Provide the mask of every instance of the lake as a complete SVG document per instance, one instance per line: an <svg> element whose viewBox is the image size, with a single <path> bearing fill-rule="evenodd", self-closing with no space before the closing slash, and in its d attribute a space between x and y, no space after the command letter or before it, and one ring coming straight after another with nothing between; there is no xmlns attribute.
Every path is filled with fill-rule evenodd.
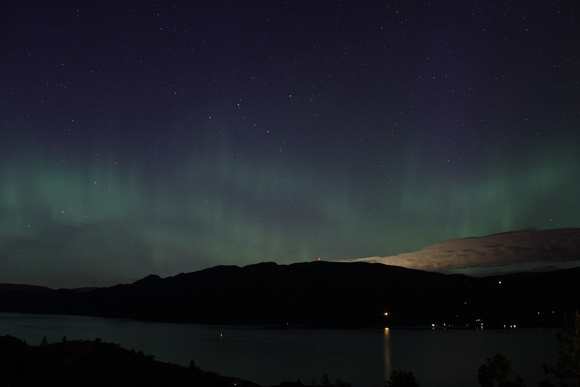
<svg viewBox="0 0 580 387"><path fill-rule="evenodd" d="M498 350L511 359L514 371L522 376L528 386L534 386L545 377L541 367L543 363L556 364L558 345L556 337L557 329L453 330L412 329L408 328L338 329L263 328L157 323L79 316L13 314L1 313L0 318L0 335L12 335L38 346L45 335L50 343L60 341L64 335L68 340L101 338L105 342L117 343L126 348L154 355L157 360L188 366L192 358L201 369L253 381L263 385L271 385L299 379L307 385L327 374L333 382L338 378L357 387L383 386L393 369L412 371L421 385L425 387L477 386L477 368Z"/></svg>

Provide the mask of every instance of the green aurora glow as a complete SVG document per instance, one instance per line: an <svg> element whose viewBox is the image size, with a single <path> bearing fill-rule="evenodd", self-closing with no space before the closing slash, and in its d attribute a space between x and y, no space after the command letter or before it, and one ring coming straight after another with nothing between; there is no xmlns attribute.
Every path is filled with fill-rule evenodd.
<svg viewBox="0 0 580 387"><path fill-rule="evenodd" d="M321 177L317 170L299 162L273 163L269 160L255 161L229 154L192 156L163 170L145 171L130 160L123 164L110 157L93 156L88 163L83 155L72 161L56 155L42 158L23 151L17 159L11 157L2 163L2 188L0 200L3 216L0 226L3 282L16 278L23 282L55 284L65 282L72 272L76 279L70 284L97 283L106 277L111 282L132 280L153 272L166 276L219 264L247 264L271 260L284 263L321 258L331 260L391 255L416 250L428 244L450 238L477 236L535 226L546 228L579 226L577 195L580 172L578 156L571 151L519 159L511 168L491 168L478 176L457 178L451 170L420 170L401 162L399 180L388 178L388 171L377 179L387 183L376 185L377 175L345 176L339 168Z"/></svg>

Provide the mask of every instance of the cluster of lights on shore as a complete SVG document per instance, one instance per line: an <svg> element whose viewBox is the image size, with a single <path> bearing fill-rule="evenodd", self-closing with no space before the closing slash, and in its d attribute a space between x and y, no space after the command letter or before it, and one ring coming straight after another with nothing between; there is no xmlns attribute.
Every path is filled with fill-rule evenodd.
<svg viewBox="0 0 580 387"><path fill-rule="evenodd" d="M484 324L482 319L477 319L476 321L479 325L476 326L476 329L484 329ZM503 327L505 329L516 329L518 325L514 324L504 324ZM434 330L439 327L441 325L434 323L431 324L431 329ZM454 325L449 325L445 323L442 326L443 329L448 329L446 328L451 327ZM384 317L389 316L389 312L385 312L383 313ZM388 332L390 328L386 327L385 326L385 331ZM552 313L556 313L553 310ZM540 312L537 313L540 314ZM501 280L500 283L501 285Z"/></svg>
<svg viewBox="0 0 580 387"><path fill-rule="evenodd" d="M449 325L445 323L441 325L432 322L431 327L434 330L441 327L446 330L449 327L453 327L453 325ZM483 330L484 328L484 324L483 319L479 318L476 321L476 323L475 328ZM516 329L518 325L514 324L503 324L503 328L506 329ZM386 317L389 316L389 312L386 311L382 314ZM502 285L502 280L498 280L498 285ZM553 310L549 313L554 314L557 312ZM390 329L387 327L385 327L385 331L387 331ZM542 313L538 311L537 314L539 315ZM465 301L464 304L467 304L467 301Z"/></svg>

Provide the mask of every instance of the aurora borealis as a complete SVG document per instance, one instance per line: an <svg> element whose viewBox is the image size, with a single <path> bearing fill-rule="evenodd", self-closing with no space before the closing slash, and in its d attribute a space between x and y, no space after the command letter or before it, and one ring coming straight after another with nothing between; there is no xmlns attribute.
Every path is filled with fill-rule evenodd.
<svg viewBox="0 0 580 387"><path fill-rule="evenodd" d="M472 1L430 2L377 2L291 1L235 2L73 1L56 4L33 0L2 2L0 14L0 282L25 283L58 287L101 286L132 281L151 273L167 276L224 264L243 265L265 261L284 263L320 259L333 260L392 255L415 250L437 241L529 228L580 227L580 23L578 9L569 1L523 4Z"/></svg>

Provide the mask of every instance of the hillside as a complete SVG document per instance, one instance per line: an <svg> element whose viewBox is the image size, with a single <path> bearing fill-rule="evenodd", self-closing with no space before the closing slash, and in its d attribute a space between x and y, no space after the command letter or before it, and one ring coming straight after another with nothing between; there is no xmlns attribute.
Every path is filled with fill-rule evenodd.
<svg viewBox="0 0 580 387"><path fill-rule="evenodd" d="M31 285L17 284L0 284L0 294L7 292L48 292L53 290L47 287Z"/></svg>
<svg viewBox="0 0 580 387"><path fill-rule="evenodd" d="M115 344L103 343L98 339L90 340L65 341L37 346L31 346L16 338L9 336L0 336L0 386L109 386L113 385L142 386L158 386L162 385L179 386L191 386L224 387L237 386L258 387L253 383L200 370L193 362L188 368L166 363L155 361L152 356L122 348Z"/></svg>
<svg viewBox="0 0 580 387"><path fill-rule="evenodd" d="M265 263L243 267L231 266L220 266L192 273L186 273L164 279L151 275L131 284L80 292L62 289L45 292L13 291L0 294L0 312L75 314L157 321L220 324L339 326L398 325L419 325L442 324L474 327L482 322L487 326L502 326L506 324L533 325L549 325L563 322L563 314L580 308L580 268L538 273L524 273L478 278L461 275L448 275L379 264L364 263L311 262L288 265Z"/></svg>

